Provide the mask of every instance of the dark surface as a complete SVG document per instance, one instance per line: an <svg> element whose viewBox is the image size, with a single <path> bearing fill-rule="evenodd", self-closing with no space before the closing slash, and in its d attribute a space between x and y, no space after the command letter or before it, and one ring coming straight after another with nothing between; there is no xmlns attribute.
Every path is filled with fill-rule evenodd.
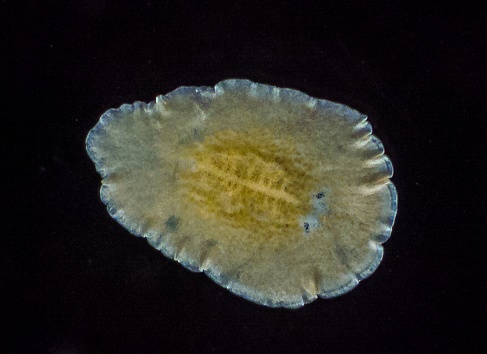
<svg viewBox="0 0 487 354"><path fill-rule="evenodd" d="M2 352L98 353L113 352L318 352L477 352L486 351L486 273L484 268L486 128L486 11L481 1L467 5L416 6L401 1L355 2L271 2L262 0L222 4L197 1L147 1L128 3L117 1L30 1L13 8L1 2L1 81L7 89L2 93L1 128L3 196L0 260L0 347ZM344 103L368 115L396 170L393 180L399 194L399 211L392 237L385 245L385 258L376 272L350 293L332 300L318 300L299 310L270 309L247 302L216 285L204 275L190 272L164 257L143 240L132 236L110 218L98 196L100 179L85 151L84 138L105 110L138 100L147 102L182 85L212 85L225 78L247 78L254 81L298 89L310 95Z"/></svg>

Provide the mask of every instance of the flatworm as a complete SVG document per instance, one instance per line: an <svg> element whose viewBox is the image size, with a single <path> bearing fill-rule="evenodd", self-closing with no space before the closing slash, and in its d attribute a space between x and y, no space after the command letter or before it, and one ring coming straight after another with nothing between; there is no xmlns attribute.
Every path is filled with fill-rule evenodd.
<svg viewBox="0 0 487 354"><path fill-rule="evenodd" d="M344 105L310 97L299 91L256 83L246 80L233 79L220 82L214 87L182 87L148 104L137 102L106 111L88 135L86 143L87 151L103 179L100 194L111 216L134 235L144 237L154 247L192 271L203 272L216 282L232 292L256 303L273 307L297 308L319 297L330 298L348 292L377 268L383 256L382 244L390 236L397 209L397 194L392 181L392 164L364 115Z"/></svg>

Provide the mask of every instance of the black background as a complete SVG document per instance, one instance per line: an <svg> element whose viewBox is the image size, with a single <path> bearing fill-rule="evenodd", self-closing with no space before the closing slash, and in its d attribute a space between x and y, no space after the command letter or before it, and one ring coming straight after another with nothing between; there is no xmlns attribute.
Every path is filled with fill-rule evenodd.
<svg viewBox="0 0 487 354"><path fill-rule="evenodd" d="M1 4L2 145L2 194L0 266L0 351L66 353L145 352L477 352L486 351L486 294L482 222L485 217L486 95L486 11L483 2L416 6L408 1L279 1L206 2L202 1L85 1L33 1ZM399 194L399 212L392 236L385 246L385 258L376 272L350 293L332 300L318 300L298 310L269 309L246 301L229 293L201 274L192 273L163 256L144 241L129 234L109 216L98 196L100 179L85 151L84 138L105 110L138 100L147 102L182 85L212 85L226 78L247 78L257 82L298 89L310 95L344 103L367 114L395 167L394 181Z"/></svg>

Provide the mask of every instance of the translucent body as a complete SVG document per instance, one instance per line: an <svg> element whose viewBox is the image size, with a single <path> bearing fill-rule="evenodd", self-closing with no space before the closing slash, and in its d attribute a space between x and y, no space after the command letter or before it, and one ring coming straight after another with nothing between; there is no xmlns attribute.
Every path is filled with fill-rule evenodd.
<svg viewBox="0 0 487 354"><path fill-rule="evenodd" d="M389 237L397 209L397 195L391 182L392 166L379 140L373 136L365 116L343 105L312 98L298 91L258 84L245 80L225 80L214 87L182 87L148 104L138 102L107 111L88 135L87 150L103 178L101 197L113 217L135 235L145 237L151 245L193 271L203 271L216 282L238 295L266 306L296 308L317 298L337 296L350 290L376 269L382 258L382 244Z"/></svg>

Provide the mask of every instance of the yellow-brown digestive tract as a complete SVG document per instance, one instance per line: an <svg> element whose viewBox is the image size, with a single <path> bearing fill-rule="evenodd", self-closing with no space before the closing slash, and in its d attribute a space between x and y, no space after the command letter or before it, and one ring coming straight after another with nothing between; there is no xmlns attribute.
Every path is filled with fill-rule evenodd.
<svg viewBox="0 0 487 354"><path fill-rule="evenodd" d="M317 180L313 175L313 166L299 150L292 138L275 138L270 132L253 130L245 132L227 130L208 137L202 142L196 144L186 151L187 162L181 172L182 189L185 196L204 218L214 218L220 223L233 228L245 229L248 233L262 242L285 236L301 234L302 227L300 217L308 213L311 207L309 201Z"/></svg>

